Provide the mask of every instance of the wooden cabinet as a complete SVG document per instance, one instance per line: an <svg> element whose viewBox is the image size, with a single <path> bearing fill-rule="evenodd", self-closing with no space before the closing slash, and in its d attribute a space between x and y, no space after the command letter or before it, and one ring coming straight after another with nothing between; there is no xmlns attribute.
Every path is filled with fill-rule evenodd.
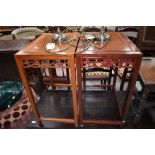
<svg viewBox="0 0 155 155"><path fill-rule="evenodd" d="M147 52L155 52L155 26L141 26L143 27L139 27L139 30L137 40L137 45L142 51Z"/></svg>
<svg viewBox="0 0 155 155"><path fill-rule="evenodd" d="M16 63L14 58L14 54L18 51L25 47L30 41L28 40L1 40L0 43L0 82L11 80L12 81L16 81L21 80L20 77Z"/></svg>
<svg viewBox="0 0 155 155"><path fill-rule="evenodd" d="M10 32L15 29L19 27L20 26L0 26L0 32Z"/></svg>

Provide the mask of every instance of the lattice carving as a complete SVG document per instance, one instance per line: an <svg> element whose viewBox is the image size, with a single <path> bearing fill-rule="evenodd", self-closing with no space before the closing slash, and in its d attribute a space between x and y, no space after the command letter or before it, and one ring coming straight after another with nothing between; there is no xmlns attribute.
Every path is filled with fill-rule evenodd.
<svg viewBox="0 0 155 155"><path fill-rule="evenodd" d="M24 68L54 68L58 67L67 68L69 67L69 63L68 60L24 60L23 62Z"/></svg>
<svg viewBox="0 0 155 155"><path fill-rule="evenodd" d="M81 65L82 63L83 68L105 68L116 67L120 68L123 67L132 68L130 69L134 68L135 64L135 60L133 59L114 59L98 58L85 58L81 60Z"/></svg>

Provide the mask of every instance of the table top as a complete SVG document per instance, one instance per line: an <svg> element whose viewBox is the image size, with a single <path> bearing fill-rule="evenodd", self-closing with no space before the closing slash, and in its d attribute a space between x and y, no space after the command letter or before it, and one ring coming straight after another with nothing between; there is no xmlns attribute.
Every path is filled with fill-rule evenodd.
<svg viewBox="0 0 155 155"><path fill-rule="evenodd" d="M39 37L33 41L27 46L23 49L14 55L19 56L45 56L43 55L48 56L55 55L57 54L55 54L48 52L47 53L46 47L47 43L52 43L52 37L55 35L51 33L45 33L43 34ZM70 44L69 48L66 48L68 49L59 53L63 55L68 54L74 55L76 48L77 42L78 44L78 40L73 41L75 42L74 45L76 46L71 46ZM64 43L58 43L57 50L65 48L66 44ZM68 37L72 37L76 34L72 33L66 33L66 36ZM57 56L58 55L59 55L58 53Z"/></svg>
<svg viewBox="0 0 155 155"><path fill-rule="evenodd" d="M140 71L140 75L145 85L150 85L155 84L155 58L150 57L149 59L149 57L145 58L147 57L143 58L142 63L141 61Z"/></svg>
<svg viewBox="0 0 155 155"><path fill-rule="evenodd" d="M111 55L120 55L124 54L127 55L125 54L134 55L142 55L142 54L138 48L130 41L126 35L121 32L122 33L118 32L108 32L107 34L111 35L110 36L110 40L103 48L99 48L95 47L92 45L86 50L80 53L77 54L80 55L101 55L99 54L104 55L102 54L108 55L106 54Z"/></svg>
<svg viewBox="0 0 155 155"><path fill-rule="evenodd" d="M0 43L0 52L5 52L14 51L18 51L25 47L29 42L30 44L30 40L1 40Z"/></svg>

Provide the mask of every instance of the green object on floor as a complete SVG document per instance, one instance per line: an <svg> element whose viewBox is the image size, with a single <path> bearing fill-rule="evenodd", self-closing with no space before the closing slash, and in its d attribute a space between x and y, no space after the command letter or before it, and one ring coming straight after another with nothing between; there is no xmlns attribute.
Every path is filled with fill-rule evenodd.
<svg viewBox="0 0 155 155"><path fill-rule="evenodd" d="M2 111L6 109L11 107L12 105L16 103L17 100L21 97L24 86L23 85L21 82L7 81L5 82L3 82L0 86L0 111Z"/></svg>

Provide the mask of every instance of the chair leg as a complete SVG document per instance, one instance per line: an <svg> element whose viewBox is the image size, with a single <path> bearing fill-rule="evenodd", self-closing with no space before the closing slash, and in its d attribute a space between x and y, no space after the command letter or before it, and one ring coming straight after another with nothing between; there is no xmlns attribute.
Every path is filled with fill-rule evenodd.
<svg viewBox="0 0 155 155"><path fill-rule="evenodd" d="M101 86L103 84L103 80L101 80Z"/></svg>
<svg viewBox="0 0 155 155"><path fill-rule="evenodd" d="M106 80L102 80L104 81L104 85L106 85ZM107 90L107 87L103 88L106 90Z"/></svg>
<svg viewBox="0 0 155 155"><path fill-rule="evenodd" d="M113 75L112 72L112 68L111 66L110 70L108 82L108 85L112 84L111 83L111 79ZM108 90L111 90L111 88L108 88Z"/></svg>
<svg viewBox="0 0 155 155"><path fill-rule="evenodd" d="M127 66L126 68L125 66L124 71L121 79L120 90L121 91L123 91L124 85L124 84L127 80L126 81L128 70Z"/></svg>
<svg viewBox="0 0 155 155"><path fill-rule="evenodd" d="M111 83L111 76L108 81L108 85L112 84ZM108 89L109 90L111 90L110 86Z"/></svg>
<svg viewBox="0 0 155 155"><path fill-rule="evenodd" d="M86 71L84 67L83 69L83 90L85 90L86 86Z"/></svg>
<svg viewBox="0 0 155 155"><path fill-rule="evenodd" d="M51 84L52 90L55 90L57 88L54 86L53 73L53 69L49 69L49 75Z"/></svg>
<svg viewBox="0 0 155 155"><path fill-rule="evenodd" d="M124 86L124 82L125 83L123 79L121 81L120 87L120 91L123 91Z"/></svg>
<svg viewBox="0 0 155 155"><path fill-rule="evenodd" d="M69 68L66 68L67 80L68 83L70 83L69 70ZM68 90L70 90L70 87L68 87Z"/></svg>

